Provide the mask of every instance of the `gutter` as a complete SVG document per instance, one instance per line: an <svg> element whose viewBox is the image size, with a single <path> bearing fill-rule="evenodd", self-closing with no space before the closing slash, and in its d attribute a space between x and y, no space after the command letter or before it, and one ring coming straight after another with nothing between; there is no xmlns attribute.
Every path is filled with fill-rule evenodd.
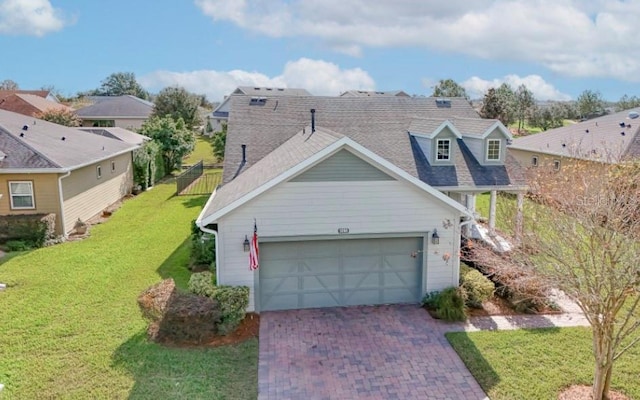
<svg viewBox="0 0 640 400"><path fill-rule="evenodd" d="M212 200L215 196L217 191L217 187L207 201L202 211L197 218L195 222L202 232L214 235L215 249L215 253L216 275L216 281L219 285L220 280L219 255L219 247L218 232L205 226L202 221L204 211L207 210Z"/></svg>
<svg viewBox="0 0 640 400"><path fill-rule="evenodd" d="M71 175L71 171L67 171L66 174L62 175L58 178L59 200L60 206L60 218L61 222L62 234L65 239L69 238L68 237L65 224L64 209L64 203L62 185L62 180L67 177Z"/></svg>

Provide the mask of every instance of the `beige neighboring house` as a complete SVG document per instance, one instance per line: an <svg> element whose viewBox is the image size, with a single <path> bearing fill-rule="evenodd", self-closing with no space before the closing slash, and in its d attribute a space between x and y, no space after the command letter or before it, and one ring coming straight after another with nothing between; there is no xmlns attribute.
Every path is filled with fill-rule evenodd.
<svg viewBox="0 0 640 400"><path fill-rule="evenodd" d="M131 192L133 181L132 153L139 145L117 139L27 117L16 113L0 110L0 165L0 215L35 214L56 213L56 234L66 235L73 231L75 222L79 219L85 221L93 217Z"/></svg>
<svg viewBox="0 0 640 400"><path fill-rule="evenodd" d="M82 127L117 127L132 130L136 130L140 128L146 120L150 118L154 108L154 104L150 102L131 95L125 95L121 96L92 96L88 99L94 104L77 109L76 114L83 120Z"/></svg>
<svg viewBox="0 0 640 400"><path fill-rule="evenodd" d="M509 147L511 153L520 163L524 167L532 168L543 167L559 170L567 164L578 162L601 163L611 164L627 159L640 157L640 107L629 110L611 114L578 123L515 139Z"/></svg>

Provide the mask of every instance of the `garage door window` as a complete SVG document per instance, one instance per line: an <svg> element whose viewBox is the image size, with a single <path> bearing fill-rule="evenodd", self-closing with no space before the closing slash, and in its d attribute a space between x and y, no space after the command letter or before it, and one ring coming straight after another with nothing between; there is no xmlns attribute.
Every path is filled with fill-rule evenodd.
<svg viewBox="0 0 640 400"><path fill-rule="evenodd" d="M34 209L35 205L33 191L33 183L30 181L14 181L9 183L9 187L11 207L13 209Z"/></svg>

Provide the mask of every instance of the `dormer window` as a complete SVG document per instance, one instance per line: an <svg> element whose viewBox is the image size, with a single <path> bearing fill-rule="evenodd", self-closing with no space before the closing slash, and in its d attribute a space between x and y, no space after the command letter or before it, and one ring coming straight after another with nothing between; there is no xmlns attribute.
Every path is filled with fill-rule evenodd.
<svg viewBox="0 0 640 400"><path fill-rule="evenodd" d="M450 144L450 139L438 139L437 142L437 150L436 157L438 161L446 161L450 160L451 151Z"/></svg>
<svg viewBox="0 0 640 400"><path fill-rule="evenodd" d="M501 149L501 140L499 139L489 139L487 143L487 160L490 161L499 161L501 158L501 153L500 155Z"/></svg>

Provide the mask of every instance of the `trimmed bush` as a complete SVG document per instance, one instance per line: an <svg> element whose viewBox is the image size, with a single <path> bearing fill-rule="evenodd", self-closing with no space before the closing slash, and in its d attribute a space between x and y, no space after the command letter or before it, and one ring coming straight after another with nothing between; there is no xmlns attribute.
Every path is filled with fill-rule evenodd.
<svg viewBox="0 0 640 400"><path fill-rule="evenodd" d="M463 288L466 295L465 303L468 307L475 308L482 308L482 303L490 299L494 295L495 286L493 282L492 282L479 271L461 263L460 268L460 286Z"/></svg>
<svg viewBox="0 0 640 400"><path fill-rule="evenodd" d="M245 317L247 307L249 303L249 287L243 286L218 286L212 296L217 302L221 310L221 320L218 326L218 333L225 335L234 331L239 325Z"/></svg>
<svg viewBox="0 0 640 400"><path fill-rule="evenodd" d="M11 240L6 242L5 246L7 251L11 252L14 251L26 251L31 249L32 247L31 245L23 240Z"/></svg>
<svg viewBox="0 0 640 400"><path fill-rule="evenodd" d="M212 272L204 271L205 272L194 273L192 274L188 283L188 289L190 292L200 296L213 297L214 293L216 289L215 284L215 276Z"/></svg>
<svg viewBox="0 0 640 400"><path fill-rule="evenodd" d="M191 229L192 233L191 240L191 263L194 265L210 265L215 263L215 236L202 232L193 219Z"/></svg>
<svg viewBox="0 0 640 400"><path fill-rule="evenodd" d="M463 288L450 287L440 292L429 292L423 299L423 305L432 310L435 317L441 319L448 321L462 321L466 320L465 300L466 296L465 292Z"/></svg>
<svg viewBox="0 0 640 400"><path fill-rule="evenodd" d="M156 322L162 319L171 297L175 292L175 283L173 279L166 279L150 287L140 294L137 300L143 317L152 322Z"/></svg>

